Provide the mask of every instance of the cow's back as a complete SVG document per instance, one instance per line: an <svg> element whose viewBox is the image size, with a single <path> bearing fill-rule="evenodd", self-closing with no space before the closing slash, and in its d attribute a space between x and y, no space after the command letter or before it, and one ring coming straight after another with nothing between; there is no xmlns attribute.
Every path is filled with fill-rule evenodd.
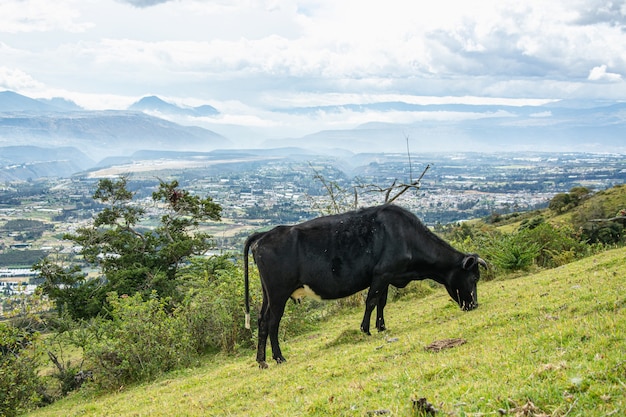
<svg viewBox="0 0 626 417"><path fill-rule="evenodd" d="M341 298L368 287L371 282L373 272L384 248L387 233L378 216L380 208L374 207L344 214L321 217L293 226L279 226L266 233L252 250L263 279L271 279L273 283L278 282L293 290L307 284L316 294L325 299Z"/></svg>

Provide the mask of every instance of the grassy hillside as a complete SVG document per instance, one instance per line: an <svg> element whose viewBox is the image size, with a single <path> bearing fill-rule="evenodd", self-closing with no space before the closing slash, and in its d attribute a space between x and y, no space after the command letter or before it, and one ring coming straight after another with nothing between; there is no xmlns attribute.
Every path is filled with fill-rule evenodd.
<svg viewBox="0 0 626 417"><path fill-rule="evenodd" d="M587 213L587 215L582 217L597 218L609 218L617 215L618 211L626 208L626 184L622 184L599 192L584 201L576 208L562 215L558 215L554 217L554 222L568 222L572 221L572 217L579 216L583 213Z"/></svg>
<svg viewBox="0 0 626 417"><path fill-rule="evenodd" d="M357 309L330 318L315 331L284 341L282 347L288 362L279 366L272 363L268 370L258 370L252 350L235 357L224 356L209 360L200 368L177 372L152 383L128 388L116 394L93 398L79 393L29 415L34 417L53 416L284 416L333 415L344 416L389 415L397 416L418 415L413 408L413 399L424 398L444 415L591 416L626 415L626 248L606 252L563 267L508 281L494 281L479 284L479 309L463 313L441 289L424 299L403 298L386 306L388 332L367 337L358 332L362 311ZM436 352L424 349L429 343L448 338L463 338L466 344Z"/></svg>
<svg viewBox="0 0 626 417"><path fill-rule="evenodd" d="M534 217L541 216L545 218L548 222L555 224L566 224L572 222L573 217L579 217L591 219L604 218L610 218L616 215L618 211L626 208L626 184L621 184L593 194L586 199L578 206L574 207L562 214L558 214L547 208L530 212L517 212L501 216L499 220L496 224L502 232L511 233L518 229L522 222L530 220Z"/></svg>

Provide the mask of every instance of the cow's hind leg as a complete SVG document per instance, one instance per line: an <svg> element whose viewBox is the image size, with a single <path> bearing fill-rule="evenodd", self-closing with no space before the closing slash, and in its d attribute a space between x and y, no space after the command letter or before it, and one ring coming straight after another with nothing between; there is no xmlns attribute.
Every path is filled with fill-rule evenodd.
<svg viewBox="0 0 626 417"><path fill-rule="evenodd" d="M287 296L277 300L269 305L269 336L272 350L273 358L279 364L287 361L283 356L279 344L278 337L278 333L280 321L283 315L286 303L289 297Z"/></svg>
<svg viewBox="0 0 626 417"><path fill-rule="evenodd" d="M377 305L377 298L374 294L374 292L370 289L367 296L365 306L365 310L362 322L360 327L361 331L367 334L367 335L371 335L370 331L370 327L371 315L374 309Z"/></svg>
<svg viewBox="0 0 626 417"><path fill-rule="evenodd" d="M386 329L384 319L383 311L387 301L388 289L388 285L385 289L380 292L376 309L377 312L376 317L376 327L378 331L385 331Z"/></svg>
<svg viewBox="0 0 626 417"><path fill-rule="evenodd" d="M268 299L264 289L263 291L263 301L261 309L259 313L258 322L258 334L257 357L256 359L258 363L260 368L264 369L268 367L266 360L266 345L268 336L269 324L269 316L270 316Z"/></svg>

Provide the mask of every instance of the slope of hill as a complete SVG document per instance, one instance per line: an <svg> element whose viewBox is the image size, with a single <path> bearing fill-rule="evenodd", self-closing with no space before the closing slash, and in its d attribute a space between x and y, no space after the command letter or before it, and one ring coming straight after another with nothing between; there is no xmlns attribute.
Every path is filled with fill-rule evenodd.
<svg viewBox="0 0 626 417"><path fill-rule="evenodd" d="M586 198L577 206L571 208L567 211L563 213L557 213L548 208L537 210L530 212L518 212L500 216L500 219L494 223L501 231L509 233L519 229L522 223L536 217L542 217L547 221L555 225L568 224L572 224L573 217L577 219L576 223L583 223L586 221L611 218L617 215L620 210L626 209L626 184L621 184L592 194Z"/></svg>
<svg viewBox="0 0 626 417"><path fill-rule="evenodd" d="M49 99L33 99L16 93L11 91L2 91L0 94L0 112L49 112L72 111L78 111L83 110L82 108L71 101L63 98L57 97Z"/></svg>
<svg viewBox="0 0 626 417"><path fill-rule="evenodd" d="M43 177L69 177L75 173L85 170L94 165L94 161L89 158L77 149L72 147L46 148L31 146L9 146L0 148L0 181L5 181L24 180Z"/></svg>
<svg viewBox="0 0 626 417"><path fill-rule="evenodd" d="M285 341L282 348L288 363L262 371L257 368L253 351L241 349L239 356L219 356L209 359L199 368L175 372L153 383L127 388L119 393L97 397L78 394L28 415L35 417L76 415L87 416L199 416L394 415L430 415L425 410L432 406L445 415L578 416L598 416L621 415L626 409L626 362L623 355L626 350L626 247L605 252L559 268L508 281L492 281L479 284L479 309L462 313L441 288L422 300L408 297L387 305L388 332L367 337L357 331L362 313L360 308L330 317L314 331ZM457 347L438 351L424 349L433 342L455 338ZM290 303L288 308L303 308Z"/></svg>
<svg viewBox="0 0 626 417"><path fill-rule="evenodd" d="M16 93L11 91L2 91L0 94L0 112L27 111L39 112L46 111L57 111L58 109L54 105L36 100Z"/></svg>
<svg viewBox="0 0 626 417"><path fill-rule="evenodd" d="M616 216L620 210L626 209L626 184L622 184L608 189L600 191L592 196L592 197L583 201L575 211L580 212L587 212L589 218L604 218Z"/></svg>

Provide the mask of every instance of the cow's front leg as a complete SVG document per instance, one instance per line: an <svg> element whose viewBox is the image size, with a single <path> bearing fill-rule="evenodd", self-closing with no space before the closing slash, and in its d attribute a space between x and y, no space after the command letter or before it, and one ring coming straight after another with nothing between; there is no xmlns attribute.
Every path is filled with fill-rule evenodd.
<svg viewBox="0 0 626 417"><path fill-rule="evenodd" d="M284 312L286 302L288 298L287 296L285 299L273 304L270 308L269 321L269 336L272 350L273 358L279 364L287 361L283 356L280 347L278 339L278 333L280 321Z"/></svg>
<svg viewBox="0 0 626 417"><path fill-rule="evenodd" d="M380 293L378 297L378 301L376 309L377 310L376 319L376 327L378 331L385 331L386 329L385 325L383 312L386 305L388 292L388 285Z"/></svg>
<svg viewBox="0 0 626 417"><path fill-rule="evenodd" d="M366 300L365 310L362 322L360 327L361 331L367 334L367 335L371 335L370 331L370 327L371 315L378 302L378 296L375 291L370 288Z"/></svg>
<svg viewBox="0 0 626 417"><path fill-rule="evenodd" d="M371 335L370 330L370 324L371 314L374 308L374 306L370 307L370 306L366 304L364 315L360 328L360 330L364 333L368 335Z"/></svg>

